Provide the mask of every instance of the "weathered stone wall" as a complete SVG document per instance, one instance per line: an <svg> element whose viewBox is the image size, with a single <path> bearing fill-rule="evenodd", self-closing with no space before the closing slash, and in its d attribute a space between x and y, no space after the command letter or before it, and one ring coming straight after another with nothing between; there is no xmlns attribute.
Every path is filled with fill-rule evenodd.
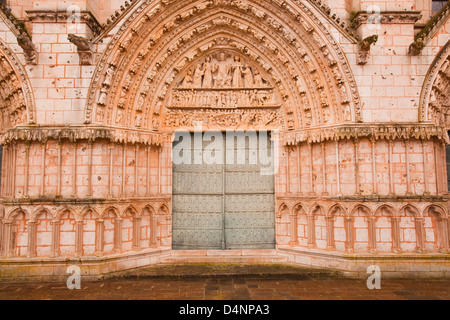
<svg viewBox="0 0 450 320"><path fill-rule="evenodd" d="M437 260L448 256L449 247L448 193L445 153L449 127L445 101L447 95L450 25L447 15L438 21L439 26L424 35L424 47L417 51L416 27L430 19L430 1L328 1L331 13L318 1L223 1L168 1L135 1L120 10L121 1L73 1L83 12L78 24L73 24L66 10L69 3L55 7L55 1L9 3L17 18L26 18L29 37L19 40L20 28L3 13L0 18L0 37L3 60L10 69L1 81L21 94L21 116L17 117L18 102L6 102L3 116L16 120L0 127L3 150L1 183L0 250L3 263L49 259L55 263L66 258L101 259L137 259L135 255L157 255L171 249L172 133L179 128L192 131L199 118L206 121L204 129L226 130L223 123L232 123L231 129L280 130L279 166L276 176L276 240L278 249L329 254L329 258L346 255L428 254ZM265 77L264 83L278 98L273 113L248 108L232 112L176 109L164 104L197 63L209 62L220 50L245 62ZM381 8L381 23L373 28L365 11L371 4ZM117 8L116 18L106 22L106 17ZM226 119L214 119L212 113L222 115ZM243 122L236 126L236 114ZM279 21L289 21L285 27Z"/></svg>

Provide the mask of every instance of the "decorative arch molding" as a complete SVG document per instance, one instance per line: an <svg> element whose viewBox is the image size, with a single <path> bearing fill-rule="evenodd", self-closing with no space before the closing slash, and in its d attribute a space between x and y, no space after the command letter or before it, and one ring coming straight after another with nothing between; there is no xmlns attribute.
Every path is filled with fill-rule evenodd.
<svg viewBox="0 0 450 320"><path fill-rule="evenodd" d="M343 53L329 32L309 8L298 1L288 1L281 4L273 0L262 3L254 1L191 0L183 3L168 1L142 3L126 20L108 45L95 73L89 92L84 122L129 128L162 131L175 127L191 127L197 118L203 119L210 113L224 112L227 121L211 120L212 126L216 128L225 122L224 128L235 122L250 119L249 123L290 130L361 121L359 96L353 76ZM225 52L230 58L237 57L243 62L242 70L251 70L251 77L261 75L268 88L254 88L255 83L245 88L236 86L234 80L232 89L240 95L254 91L259 93L272 90L278 104L250 106L246 108L228 107L231 97L222 98L228 101L227 108L207 107L200 103L192 113L199 115L187 119L183 108L172 108L168 105L174 93L188 74L195 75L195 66L201 64L199 70L221 52ZM222 90L221 96L228 95L227 90ZM265 96L255 99L261 103Z"/></svg>
<svg viewBox="0 0 450 320"><path fill-rule="evenodd" d="M35 105L33 93L31 89L31 84L27 75L19 59L13 52L4 42L0 40L0 112L0 131L4 131L22 124L34 124L36 120Z"/></svg>
<svg viewBox="0 0 450 320"><path fill-rule="evenodd" d="M426 76L423 88L421 94L419 112L419 122L431 122L439 127L444 127L447 131L450 130L450 58L450 41L448 41L438 54L431 66Z"/></svg>

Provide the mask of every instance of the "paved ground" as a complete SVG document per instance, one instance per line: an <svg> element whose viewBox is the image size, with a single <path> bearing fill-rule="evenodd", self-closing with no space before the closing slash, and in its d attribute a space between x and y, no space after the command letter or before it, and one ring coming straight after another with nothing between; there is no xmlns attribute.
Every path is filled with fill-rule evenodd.
<svg viewBox="0 0 450 320"><path fill-rule="evenodd" d="M419 280L381 279L381 290L368 290L365 279L349 279L319 270L302 269L273 267L255 267L251 269L240 267L213 267L202 265L180 267L164 267L166 274L157 277L153 274L158 270L154 268L118 275L114 278L96 282L82 281L82 290L69 290L65 283L26 283L20 284L0 283L0 300L42 299L69 300L75 299L92 300L102 299L127 300L239 300L274 300L371 299L383 299L408 300L423 299L436 300L441 299L450 300L450 279L434 280ZM215 275L208 274L222 269Z"/></svg>

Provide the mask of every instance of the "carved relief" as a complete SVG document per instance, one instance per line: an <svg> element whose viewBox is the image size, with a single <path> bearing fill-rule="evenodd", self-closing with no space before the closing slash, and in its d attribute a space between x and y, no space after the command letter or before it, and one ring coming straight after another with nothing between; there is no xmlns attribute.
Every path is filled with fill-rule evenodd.
<svg viewBox="0 0 450 320"><path fill-rule="evenodd" d="M281 105L277 98L274 90L269 81L262 77L260 72L255 66L251 65L242 58L225 51L220 51L195 64L195 67L189 69L178 81L178 85L173 91L168 104L168 108L197 108L220 109L252 108L263 107L280 107Z"/></svg>
<svg viewBox="0 0 450 320"><path fill-rule="evenodd" d="M134 112L144 112L142 125L153 126L149 121L151 110L161 110L162 106L169 108L214 108L223 109L232 108L279 107L288 102L301 107L294 110L297 114L298 124L303 124L304 110L312 110L310 117L315 118L320 116L320 107L334 106L329 119L338 121L343 119L344 109L334 110L339 102L346 104L358 97L355 84L349 84L351 92L345 92L349 87L341 88L340 84L352 74L347 66L343 66L344 76L338 67L327 69L340 63L342 52L335 55L330 53L339 49L318 19L312 19L321 29L314 29L309 21L313 14L300 3L303 12L289 7L279 8L281 15L274 15L268 4L242 1L247 7L245 19L234 19L235 10L242 10L235 1L226 2L217 17L204 21L200 28L198 22L218 12L217 3L211 3L198 9L199 1L189 1L182 6L174 1L163 15L159 13L149 20L142 19L127 29L132 31L120 38L125 39L114 43L119 43L125 59L120 63L125 67L118 76L124 79L122 83L123 90L109 93L118 97L109 101L108 110L118 107L126 109L125 125L133 126ZM232 39L217 38L210 42L203 42L196 47L194 39L214 33L219 27L225 30L234 29ZM237 56L233 53L224 58L206 54L216 46L232 45L244 55ZM139 88L139 80L146 77L152 84ZM299 22L284 27L282 15L289 20ZM270 49L271 53L265 52L264 59L256 48ZM297 85L300 78L308 84L305 89ZM203 60L192 63L198 55L203 55ZM177 59L181 49L186 59ZM273 95L277 104L267 103ZM316 92L311 92L310 83L314 83ZM164 28L154 28L149 25L158 25ZM183 76L176 74L185 69ZM317 124L326 118L322 115ZM193 66L189 69L185 68L188 63ZM354 118L359 119L359 110ZM352 107L360 105L358 100ZM179 11L179 15L170 14ZM338 85L334 88L333 80Z"/></svg>
<svg viewBox="0 0 450 320"><path fill-rule="evenodd" d="M91 44L89 40L83 37L74 35L75 34L69 34L67 39L77 47L77 51L79 55L81 65L92 65L93 61L93 54L90 46Z"/></svg>
<svg viewBox="0 0 450 320"><path fill-rule="evenodd" d="M0 119L0 128L4 129L6 127L13 127L22 123L27 123L27 107L22 87L17 75L10 65L5 56L0 56L0 112L1 110Z"/></svg>
<svg viewBox="0 0 450 320"><path fill-rule="evenodd" d="M37 63L37 56L38 56L35 45L34 44L30 38L26 34L22 34L17 37L17 41L18 43L22 48L23 49L26 61L27 64L36 65Z"/></svg>
<svg viewBox="0 0 450 320"><path fill-rule="evenodd" d="M259 71L254 67L247 63L241 62L241 57L237 56L231 58L231 54L223 51L214 55L213 58L209 56L203 62L199 62L193 70L189 70L181 82L178 88L185 89L241 89L264 88L271 87L268 81L262 78ZM260 87L256 86L257 83Z"/></svg>
<svg viewBox="0 0 450 320"><path fill-rule="evenodd" d="M429 76L426 78L424 87L421 96L420 114L419 115L420 121L430 121L440 127L450 130L450 107L449 103L450 99L450 40L443 48L434 62L429 72L428 71Z"/></svg>
<svg viewBox="0 0 450 320"><path fill-rule="evenodd" d="M265 127L269 127L273 128L282 127L283 118L279 111L273 110L236 110L226 110L219 112L212 110L198 110L188 113L181 110L169 110L166 115L166 119L165 126L176 128L183 127L194 127L197 123L201 123L203 127L210 128L238 128Z"/></svg>

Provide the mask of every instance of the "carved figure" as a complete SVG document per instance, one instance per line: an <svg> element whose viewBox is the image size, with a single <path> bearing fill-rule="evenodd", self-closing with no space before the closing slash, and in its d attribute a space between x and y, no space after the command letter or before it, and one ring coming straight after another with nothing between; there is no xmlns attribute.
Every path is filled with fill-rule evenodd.
<svg viewBox="0 0 450 320"><path fill-rule="evenodd" d="M207 57L205 62L204 65L204 70L203 87L206 88L212 88L213 84L213 78L214 66L211 61L211 57Z"/></svg>
<svg viewBox="0 0 450 320"><path fill-rule="evenodd" d="M253 88L255 85L252 71L249 65L246 65L242 72L244 76L244 79L245 87L249 88Z"/></svg>

